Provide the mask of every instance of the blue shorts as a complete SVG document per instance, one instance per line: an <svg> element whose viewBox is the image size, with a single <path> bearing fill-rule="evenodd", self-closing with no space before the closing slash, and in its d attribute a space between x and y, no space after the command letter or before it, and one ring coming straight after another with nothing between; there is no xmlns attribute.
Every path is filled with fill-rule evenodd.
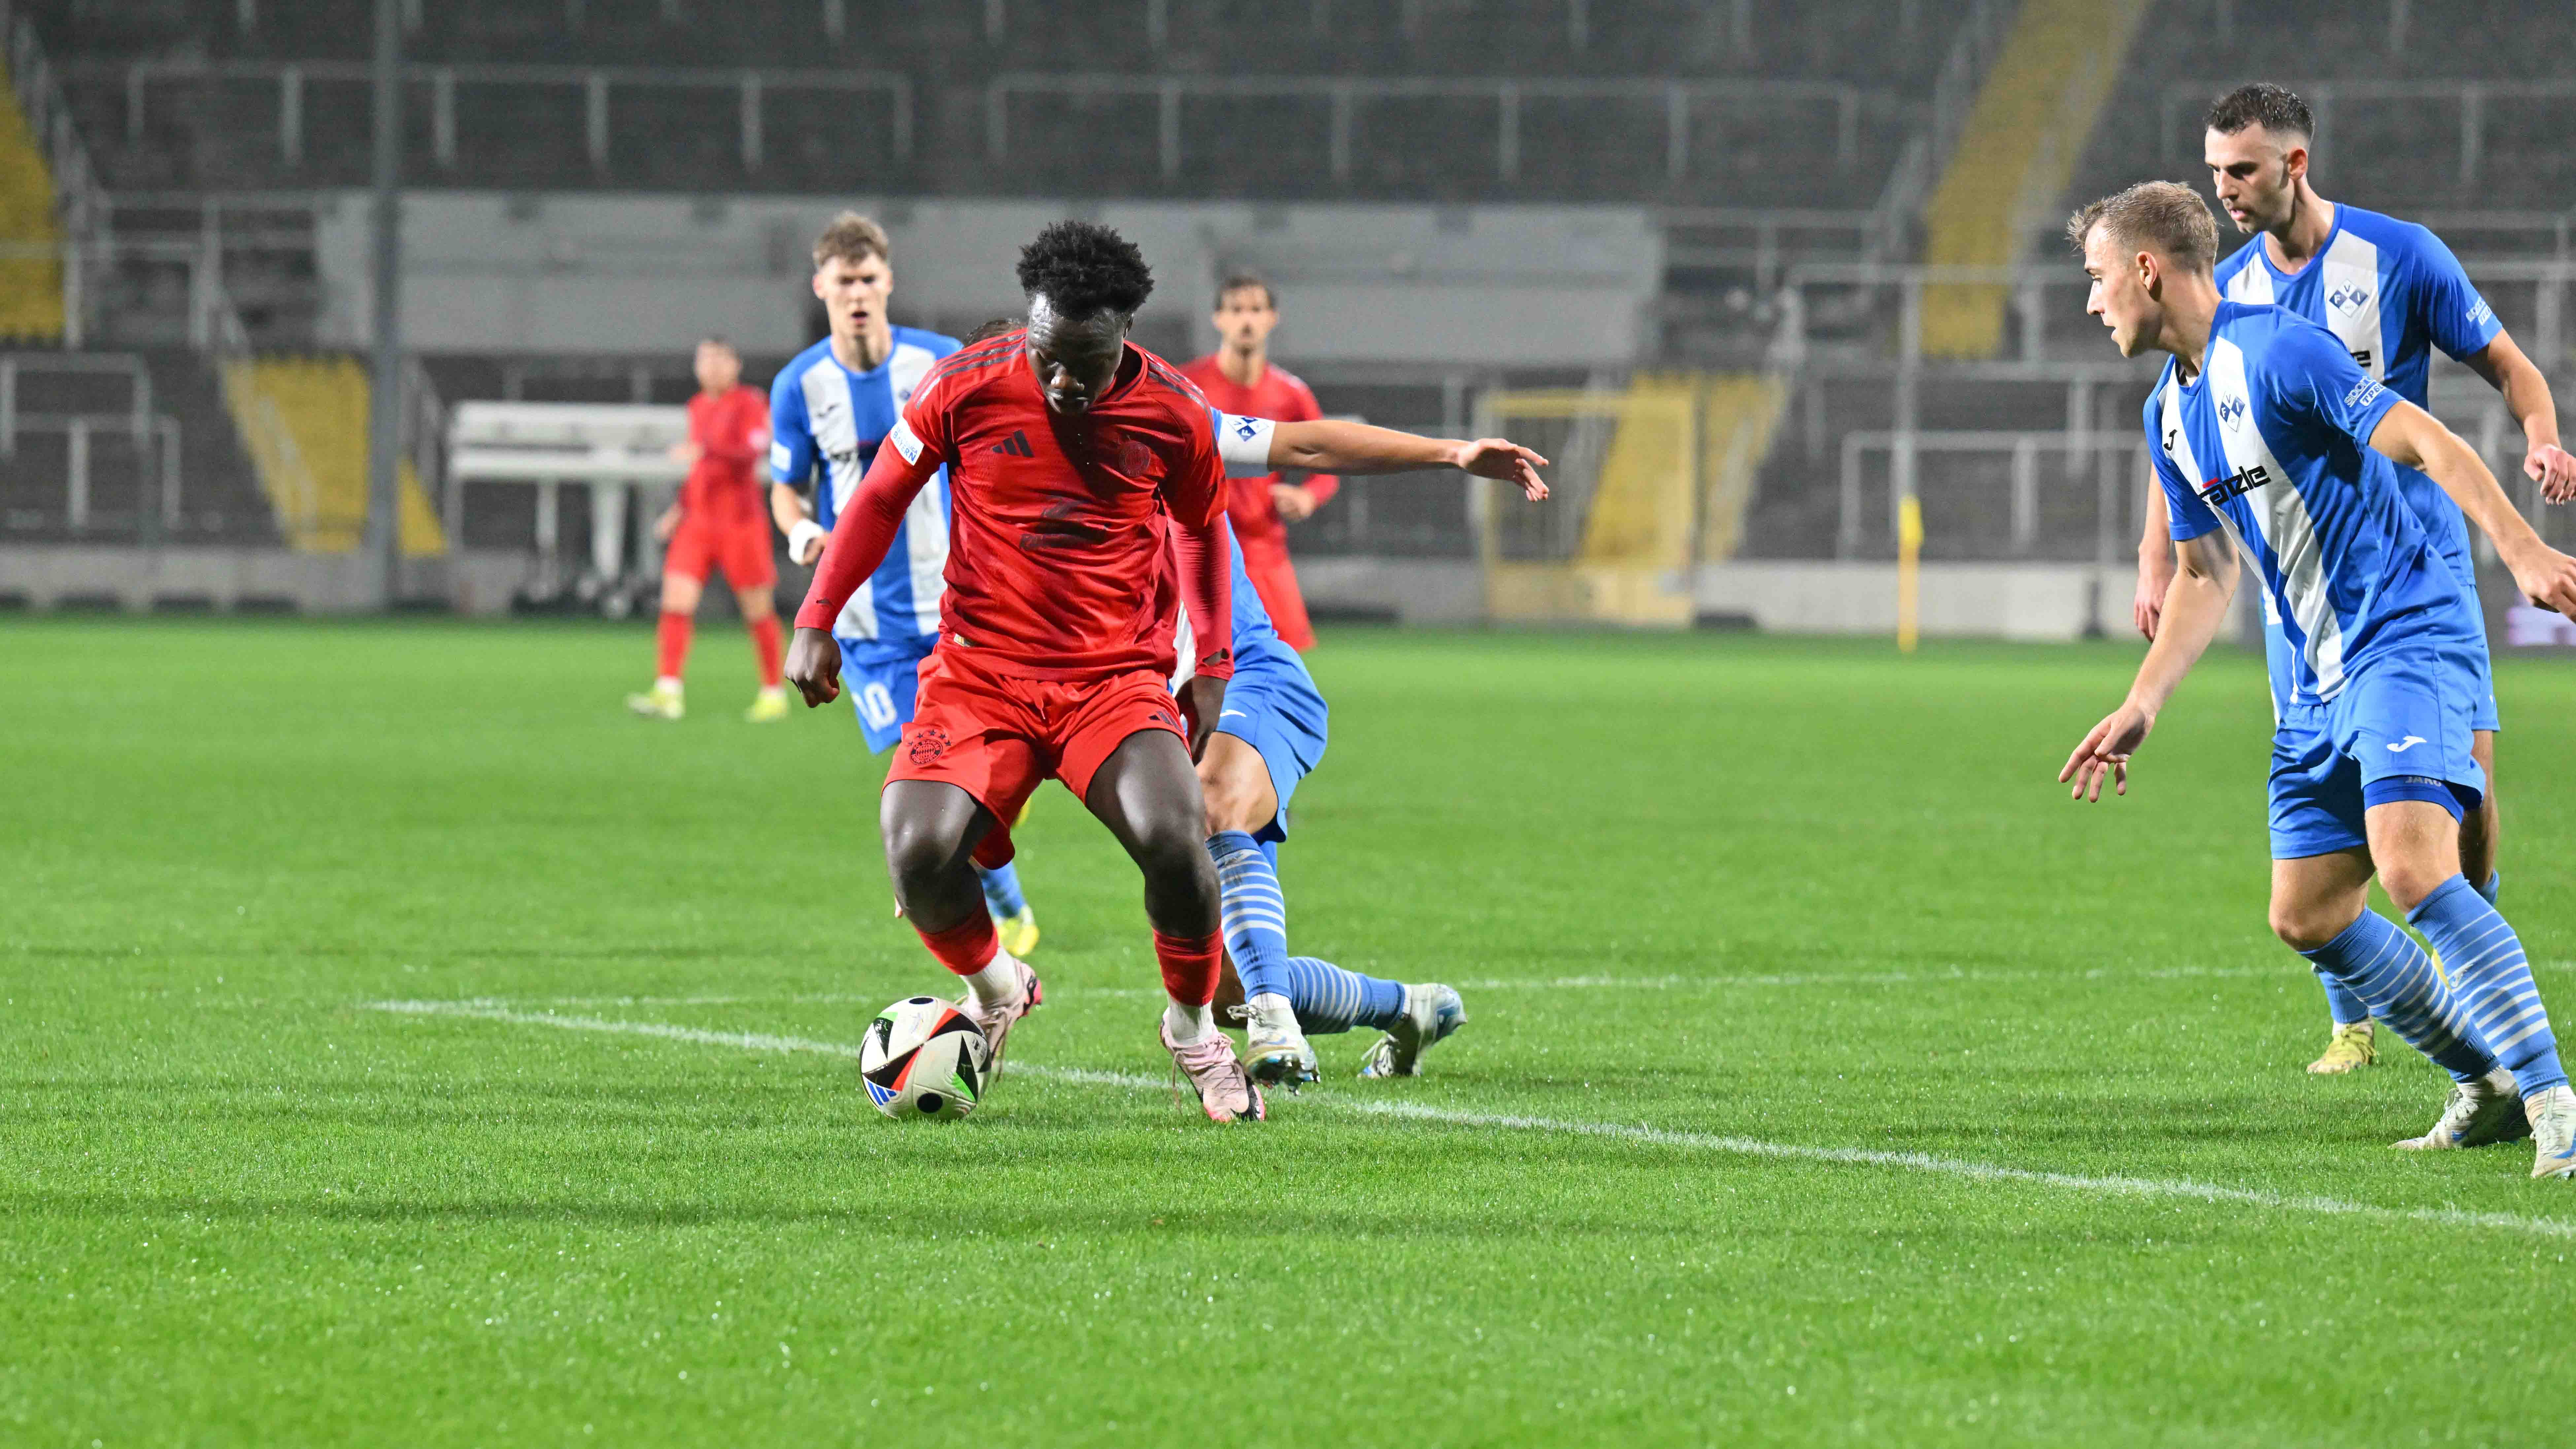
<svg viewBox="0 0 2576 1449"><path fill-rule="evenodd" d="M2471 754L2471 742L2483 686L2485 651L2480 645L2417 645L2382 656L2352 676L2343 691L2325 705L2292 705L2283 710L2276 730L2269 781L2271 845L2274 859L2306 858L2367 845L2364 811L2375 798L2422 798L2458 809L2475 807L2483 797L2485 777Z"/></svg>
<svg viewBox="0 0 2576 1449"><path fill-rule="evenodd" d="M1238 672L1228 682L1216 731L1237 737L1253 747L1265 761L1278 803L1278 814L1255 834L1256 840L1284 841L1287 833L1288 808L1298 783L1319 764L1328 743L1328 707L1300 662L1250 658L1238 663Z"/></svg>
<svg viewBox="0 0 2576 1449"><path fill-rule="evenodd" d="M936 648L936 636L912 640L854 641L837 639L842 657L841 678L871 753L883 753L899 742L902 727L913 718L919 664Z"/></svg>

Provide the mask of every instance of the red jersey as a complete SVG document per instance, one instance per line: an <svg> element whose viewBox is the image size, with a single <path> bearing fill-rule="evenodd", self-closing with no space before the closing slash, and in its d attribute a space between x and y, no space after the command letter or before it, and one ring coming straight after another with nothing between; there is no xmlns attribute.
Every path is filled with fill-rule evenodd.
<svg viewBox="0 0 2576 1449"><path fill-rule="evenodd" d="M1211 354L1188 364L1181 372L1198 386L1217 410L1229 414L1289 422L1316 420L1323 416L1311 389L1300 379L1274 364L1266 364L1262 374L1250 387L1235 383L1224 374L1217 355ZM1256 547L1264 543L1284 542L1283 527L1269 490L1280 478L1275 473L1259 477L1229 479L1227 510L1239 540ZM1328 474L1314 474L1305 482L1320 506L1338 489L1338 478Z"/></svg>
<svg viewBox="0 0 2576 1449"><path fill-rule="evenodd" d="M1168 362L1129 343L1116 380L1085 414L1067 417L1050 411L1026 355L1024 330L1011 331L957 352L935 364L921 382L841 514L796 623L825 630L879 565L915 496L943 464L948 470L950 532L940 650L959 649L988 671L1049 680L1140 669L1173 672L1175 602L1187 610L1198 646L1197 674L1230 677L1230 558L1222 531L1224 476L1207 401ZM1177 574L1165 566L1165 519L1181 558Z"/></svg>
<svg viewBox="0 0 2576 1449"><path fill-rule="evenodd" d="M688 405L690 439L701 451L679 494L683 514L711 518L762 517L761 488L756 471L769 443L768 400L761 390L739 384L721 395L695 394Z"/></svg>

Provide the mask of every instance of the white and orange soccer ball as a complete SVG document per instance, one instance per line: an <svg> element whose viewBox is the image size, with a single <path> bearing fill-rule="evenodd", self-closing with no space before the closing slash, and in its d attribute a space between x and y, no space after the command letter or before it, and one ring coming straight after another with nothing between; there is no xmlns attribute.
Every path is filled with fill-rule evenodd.
<svg viewBox="0 0 2576 1449"><path fill-rule="evenodd" d="M983 1031L951 1002L920 995L889 1005L869 1024L859 1057L862 1080L871 1100L882 1113L893 1119L956 1120L975 1110L990 1075L991 1053Z"/></svg>

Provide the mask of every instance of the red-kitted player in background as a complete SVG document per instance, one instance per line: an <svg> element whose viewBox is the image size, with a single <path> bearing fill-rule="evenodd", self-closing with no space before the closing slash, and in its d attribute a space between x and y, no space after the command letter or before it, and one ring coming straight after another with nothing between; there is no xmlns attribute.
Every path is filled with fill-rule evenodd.
<svg viewBox="0 0 2576 1449"><path fill-rule="evenodd" d="M1214 1121L1261 1120L1267 1108L1212 1014L1222 957L1218 881L1205 845L1204 806L1192 759L1218 720L1232 663L1230 563L1223 526L1224 471L1207 400L1166 362L1125 340L1153 281L1139 249L1104 226L1070 220L1049 226L1023 251L1017 273L1029 305L1029 325L959 350L929 370L841 513L798 617L787 669L810 707L837 697L840 650L828 631L854 591L877 569L914 500L943 464L949 469L950 539L938 643L919 669L917 700L881 797L881 832L899 905L933 955L969 985L961 1006L986 1032L997 1070L1010 1028L1043 998L1037 976L1001 948L970 860L994 867L1011 858L1010 822L1044 778L1061 779L1138 863L1167 1001L1160 1036ZM1173 697L1175 592L1196 640L1195 675Z"/></svg>
<svg viewBox="0 0 2576 1449"><path fill-rule="evenodd" d="M734 591L758 658L761 688L746 717L755 723L783 719L788 713L781 680L782 642L773 596L776 578L765 484L758 471L769 444L768 403L763 391L740 384L741 358L727 340L709 337L696 348L695 371L701 390L689 402L689 439L673 447L673 456L691 468L677 501L656 520L656 536L667 541L659 616L657 678L649 692L628 697L629 708L642 715L675 720L684 714L682 675L693 629L693 616L711 568L720 568Z"/></svg>
<svg viewBox="0 0 2576 1449"><path fill-rule="evenodd" d="M1279 318L1272 289L1264 278L1248 271L1229 274L1220 286L1213 321L1221 337L1221 349L1181 369L1222 413L1287 422L1311 421L1323 417L1314 395L1303 381L1267 360L1267 341ZM1301 486L1274 474L1229 480L1227 508L1247 571L1281 639L1301 652L1314 646L1312 630L1289 556L1284 525L1310 517L1338 489L1338 479L1328 474L1311 474Z"/></svg>

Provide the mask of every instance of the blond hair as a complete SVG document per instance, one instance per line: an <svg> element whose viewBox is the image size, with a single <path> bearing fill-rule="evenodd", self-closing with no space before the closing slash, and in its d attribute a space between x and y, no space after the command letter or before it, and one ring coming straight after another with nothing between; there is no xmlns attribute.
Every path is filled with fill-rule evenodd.
<svg viewBox="0 0 2576 1449"><path fill-rule="evenodd" d="M854 211L845 210L831 220L815 242L812 253L814 264L817 269L838 258L854 264L873 258L890 261L890 243L886 232L877 222Z"/></svg>
<svg viewBox="0 0 2576 1449"><path fill-rule="evenodd" d="M2166 181L2148 181L2096 200L2077 211L2067 223L2066 236L2080 255L2092 230L2101 226L2112 241L2124 249L2156 250L2185 272L2212 272L2220 244L2215 220L2197 192L2183 184Z"/></svg>

